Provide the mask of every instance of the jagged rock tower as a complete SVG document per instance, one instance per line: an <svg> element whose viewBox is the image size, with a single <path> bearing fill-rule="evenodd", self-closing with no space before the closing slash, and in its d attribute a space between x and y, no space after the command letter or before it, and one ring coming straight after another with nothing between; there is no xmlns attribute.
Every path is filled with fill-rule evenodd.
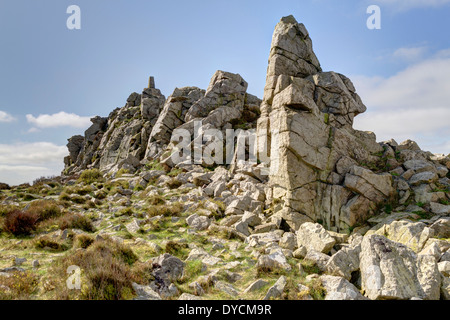
<svg viewBox="0 0 450 320"><path fill-rule="evenodd" d="M263 101L257 127L260 157L266 158L270 149L270 182L276 215L282 216L295 231L305 221L322 221L327 228L334 230L344 230L363 222L369 218L378 204L393 196L392 178L390 174L377 174L361 166L378 162L380 153L384 151L381 145L376 142L375 134L352 129L353 118L366 110L351 81L343 75L333 72L322 72L319 62L313 50L312 42L304 25L297 22L293 16L283 17L276 27L273 37ZM276 144L273 138L277 135Z"/></svg>
<svg viewBox="0 0 450 320"><path fill-rule="evenodd" d="M154 78L150 76L149 87L144 89L141 95L135 92L130 95L125 106L114 110L107 118L97 117L91 119L93 125L86 131L84 136L75 136L70 138L67 146L70 154L65 160L65 169L63 173L67 175L79 172L86 169L97 168L101 171L112 175L121 169L126 169L132 174L150 160L156 160L169 166L175 166L170 162L172 133L176 129L188 129L194 136L194 122L201 122L203 129L213 129L224 130L240 127L255 128L260 109L261 100L246 92L248 84L240 75L218 70L214 75L206 91L196 87L176 88L172 94L166 99L156 87Z"/></svg>

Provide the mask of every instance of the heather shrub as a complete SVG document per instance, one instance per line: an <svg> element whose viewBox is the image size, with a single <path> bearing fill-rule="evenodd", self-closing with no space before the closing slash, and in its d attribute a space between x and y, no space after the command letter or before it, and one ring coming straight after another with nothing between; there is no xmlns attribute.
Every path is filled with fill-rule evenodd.
<svg viewBox="0 0 450 320"><path fill-rule="evenodd" d="M40 221L44 221L49 219L56 218L62 215L63 213L57 202L52 200L39 200L31 203L28 210L27 211L35 215L39 218Z"/></svg>
<svg viewBox="0 0 450 320"><path fill-rule="evenodd" d="M76 247L82 248L84 249L88 248L91 244L93 244L95 240L94 239L93 237L85 234L80 234L82 235L77 235L75 239L75 243Z"/></svg>
<svg viewBox="0 0 450 320"><path fill-rule="evenodd" d="M26 300L31 299L31 297L36 291L38 287L39 281L38 277L36 274L29 272L14 272L8 277L0 277L0 288L3 286L8 288L8 290L4 290L0 289L0 300Z"/></svg>
<svg viewBox="0 0 450 320"><path fill-rule="evenodd" d="M23 236L30 235L36 228L39 217L35 214L31 212L22 211L18 210L14 210L6 214L6 216L3 223L4 223L3 229L8 232L16 236Z"/></svg>
<svg viewBox="0 0 450 320"><path fill-rule="evenodd" d="M80 214L67 214L56 221L59 226L61 230L70 229L79 229L88 232L95 232L95 228L90 218Z"/></svg>
<svg viewBox="0 0 450 320"><path fill-rule="evenodd" d="M65 251L70 249L70 245L66 242L64 242L58 241L47 236L44 236L39 238L34 241L35 248L40 249L50 249L56 251Z"/></svg>

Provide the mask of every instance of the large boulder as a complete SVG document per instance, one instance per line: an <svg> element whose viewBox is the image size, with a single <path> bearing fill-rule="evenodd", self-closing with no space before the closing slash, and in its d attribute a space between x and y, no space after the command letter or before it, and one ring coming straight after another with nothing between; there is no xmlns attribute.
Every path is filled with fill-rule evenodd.
<svg viewBox="0 0 450 320"><path fill-rule="evenodd" d="M326 292L325 300L368 300L368 298L364 297L355 286L345 279L340 277L327 275L323 275L319 278Z"/></svg>
<svg viewBox="0 0 450 320"><path fill-rule="evenodd" d="M156 258L153 262L153 274L156 279L162 281L167 287L173 282L180 279L182 276L184 271L185 263L178 258L166 253Z"/></svg>
<svg viewBox="0 0 450 320"><path fill-rule="evenodd" d="M275 251L267 255L261 255L258 259L257 266L256 264L257 269L268 272L277 271L290 271L291 267L288 263L286 259L281 250L275 250Z"/></svg>
<svg viewBox="0 0 450 320"><path fill-rule="evenodd" d="M418 256L410 249L405 245L392 241L381 235L369 235L364 237L361 246L360 263L360 267L362 282L362 288L365 292L366 296L373 300L384 300L393 299L408 300L412 298L429 299L439 299L440 279L438 267L434 258L430 256Z"/></svg>
<svg viewBox="0 0 450 320"><path fill-rule="evenodd" d="M433 224L430 228L433 232L433 236L437 238L450 238L450 217L445 217L447 218L442 218L433 223Z"/></svg>
<svg viewBox="0 0 450 320"><path fill-rule="evenodd" d="M74 163L76 162L79 154L85 141L85 137L78 135L71 137L68 141L67 147L69 151L71 162Z"/></svg>
<svg viewBox="0 0 450 320"><path fill-rule="evenodd" d="M284 291L287 284L287 280L285 276L281 276L272 287L271 286L263 299L264 300L279 299L282 295Z"/></svg>
<svg viewBox="0 0 450 320"><path fill-rule="evenodd" d="M213 76L204 97L202 98L192 106L186 114L185 118L186 122L190 121L197 118L204 118L210 114L210 112L220 107L243 108L246 92L248 85L246 81L238 74L234 74L218 70Z"/></svg>
<svg viewBox="0 0 450 320"><path fill-rule="evenodd" d="M414 223L410 221L403 220L399 221L394 221L390 223L384 225L374 233L385 236L389 239L393 241L401 243L412 249L415 253L419 253L424 247L428 240L432 235L432 231L425 224L421 222Z"/></svg>
<svg viewBox="0 0 450 320"><path fill-rule="evenodd" d="M95 117L90 119L92 123L91 127L88 128L85 132L85 140L92 143L94 141L95 137L99 132L104 131L108 121L108 120L109 119L97 116Z"/></svg>
<svg viewBox="0 0 450 320"><path fill-rule="evenodd" d="M297 233L297 241L298 247L303 246L307 248L308 252L312 250L320 252L325 254L330 252L336 242L334 238L319 224L315 223L303 223Z"/></svg>
<svg viewBox="0 0 450 320"><path fill-rule="evenodd" d="M360 260L359 260L361 249L362 235L354 239L349 246L344 247L333 255L331 257L328 262L326 266L326 271L331 275L342 277L350 281L353 273L359 270Z"/></svg>

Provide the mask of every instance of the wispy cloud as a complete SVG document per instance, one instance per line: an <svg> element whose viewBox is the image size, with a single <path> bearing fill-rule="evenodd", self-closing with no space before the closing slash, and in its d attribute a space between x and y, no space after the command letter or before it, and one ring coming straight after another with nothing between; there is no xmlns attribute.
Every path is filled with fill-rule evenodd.
<svg viewBox="0 0 450 320"><path fill-rule="evenodd" d="M25 182L31 182L35 179L42 176L59 175L63 167L63 159L68 153L66 146L59 146L49 142L38 142L36 143L26 143L4 144L0 144L0 182L5 182L11 184L17 184Z"/></svg>
<svg viewBox="0 0 450 320"><path fill-rule="evenodd" d="M450 71L450 57L440 52L433 57L421 62L416 63L395 75L389 78L356 76L352 77L358 91L368 108L368 112L355 118L355 127L361 130L370 130L375 132L379 140L394 138L400 142L408 138L416 140L422 148L437 153L449 154L450 134L450 128L448 119L450 119L450 79L448 75Z"/></svg>
<svg viewBox="0 0 450 320"><path fill-rule="evenodd" d="M391 7L398 11L406 11L411 9L420 8L430 7L435 8L443 6L450 4L450 0L375 0L374 3Z"/></svg>
<svg viewBox="0 0 450 320"><path fill-rule="evenodd" d="M84 117L77 115L73 113L60 112L51 115L49 114L42 114L36 117L28 113L26 116L28 123L32 124L40 128L47 128L66 127L83 128L87 128L91 124L90 119L92 117Z"/></svg>
<svg viewBox="0 0 450 320"><path fill-rule="evenodd" d="M16 119L12 116L6 112L2 111L0 111L0 123L7 123L15 121Z"/></svg>
<svg viewBox="0 0 450 320"><path fill-rule="evenodd" d="M396 59L406 60L406 61L410 62L411 61L415 61L419 60L424 57L424 56L427 52L428 48L425 46L421 46L423 47L418 47L400 48L395 51L392 56Z"/></svg>

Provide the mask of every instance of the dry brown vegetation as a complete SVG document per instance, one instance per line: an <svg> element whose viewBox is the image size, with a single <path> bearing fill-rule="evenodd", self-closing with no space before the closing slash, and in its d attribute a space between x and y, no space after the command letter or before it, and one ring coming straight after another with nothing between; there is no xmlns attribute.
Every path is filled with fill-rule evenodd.
<svg viewBox="0 0 450 320"><path fill-rule="evenodd" d="M92 243L84 250L77 250L72 254L61 259L60 263L56 264L55 274L62 278L66 277L66 271L69 266L79 266L82 271L82 287L80 291L70 291L66 288L65 284L60 286L56 290L56 298L61 299L72 299L77 298L89 300L110 300L131 299L134 294L131 283L137 281L141 281L142 266L137 270L132 269L138 259L134 253L129 247L109 239L101 241L96 241Z"/></svg>

